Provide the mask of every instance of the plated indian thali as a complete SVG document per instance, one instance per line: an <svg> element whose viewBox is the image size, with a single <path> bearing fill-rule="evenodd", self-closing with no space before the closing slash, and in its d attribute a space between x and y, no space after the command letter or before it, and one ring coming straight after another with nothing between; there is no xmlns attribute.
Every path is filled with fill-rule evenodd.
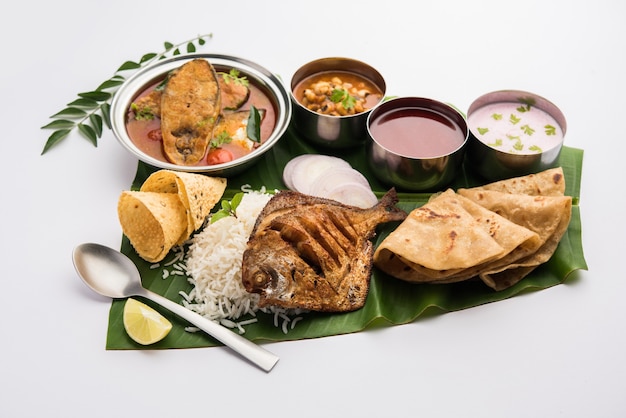
<svg viewBox="0 0 626 418"><path fill-rule="evenodd" d="M578 203L583 154L582 150L564 147L559 162L566 180L565 194L572 197L572 216L567 230L549 261L542 265L516 284L503 290L495 291L479 281L466 281L441 285L410 283L390 277L375 267L372 271L369 292L364 307L351 312L341 313L307 312L300 315L296 327L273 314L257 313L256 322L246 325L244 336L253 341L278 341L321 337L361 331L372 326L390 326L413 322L427 311L442 312L455 311L508 298L528 289L544 289L563 282L574 270L586 268L582 247L580 213ZM332 151L316 148L302 139L294 129L290 128L277 144L262 157L256 164L237 176L229 178L223 199L230 199L245 187L252 190L286 190L282 175L283 168L294 157L304 154L322 154L333 155ZM157 264L146 261L137 255L128 238L124 235L121 250L138 266L145 287L174 301L182 303L181 292L188 295L193 287L177 266L181 261L181 252L173 251ZM220 344L204 333L190 332L186 329L188 324L167 312L160 311L174 324L169 336L148 348L185 348L215 346ZM143 348L131 340L125 332L122 320L124 301L114 300L110 311L107 344L107 349L138 349ZM366 162L365 149L361 147L341 151L340 156L369 179L372 189L380 199L389 188L377 181ZM431 198L431 193L407 193L400 191L398 207L408 212L425 204ZM478 186L488 183L465 167L449 187L455 189ZM158 169L140 161L131 189L139 190L147 178ZM390 223L379 226L373 241L375 248L393 231L397 224Z"/></svg>

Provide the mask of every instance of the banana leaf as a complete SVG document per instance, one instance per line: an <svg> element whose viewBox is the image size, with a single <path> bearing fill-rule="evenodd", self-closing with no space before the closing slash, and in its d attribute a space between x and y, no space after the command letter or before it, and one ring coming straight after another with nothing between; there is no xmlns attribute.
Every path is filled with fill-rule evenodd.
<svg viewBox="0 0 626 418"><path fill-rule="evenodd" d="M436 314L465 309L488 303L505 300L523 292L536 291L563 283L573 271L587 268L582 246L579 198L583 151L579 149L564 147L560 156L560 163L566 176L566 194L573 197L572 218L568 229L552 258L514 286L505 290L496 292L479 281L470 281L441 285L407 283L390 277L374 268L371 278L370 290L365 306L359 310L344 314L305 313L293 328L287 323L286 331L272 314L257 313L258 322L245 326L245 337L254 341L283 341L322 337L362 331L376 327L400 325L414 321L427 314ZM246 184L257 190L264 186L269 190L285 188L282 179L282 169L292 157L305 153L320 153L339 156L349 162L369 179L372 187L379 197L388 189L378 182L367 165L363 148L338 151L316 148L303 141L291 127L277 144L261 158L259 162L242 174L229 179L224 198L230 198ZM110 307L106 348L111 350L185 348L208 347L222 344L202 332L190 332L185 329L189 324L160 307L144 300L172 322L173 328L165 339L148 347L138 345L127 336L122 321L124 300L114 300ZM192 287L185 276L171 274L164 279L162 267L178 255L173 252L156 268L140 258L133 249L126 237L122 236L121 251L132 259L139 269L145 287L182 305L181 291L189 293ZM450 187L455 188L476 186L486 183L468 167L464 167ZM408 212L426 202L431 194L399 192L400 206ZM137 190L155 168L140 162L131 189ZM398 224L386 224L379 227L373 241L377 246Z"/></svg>

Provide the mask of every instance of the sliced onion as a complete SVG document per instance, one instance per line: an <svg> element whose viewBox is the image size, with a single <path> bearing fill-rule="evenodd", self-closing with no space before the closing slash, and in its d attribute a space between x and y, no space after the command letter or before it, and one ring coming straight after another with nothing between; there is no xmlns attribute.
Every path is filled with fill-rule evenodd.
<svg viewBox="0 0 626 418"><path fill-rule="evenodd" d="M369 183L363 174L351 167L345 167L332 167L317 177L312 183L310 187L310 194L315 196L326 197L333 189L342 184L347 183L355 183L363 185L369 189L370 187Z"/></svg>
<svg viewBox="0 0 626 418"><path fill-rule="evenodd" d="M283 171L283 180L286 186L290 189L304 194L331 199L347 205L363 208L370 208L379 201L371 189L367 179L363 174L356 170L346 161L337 157L315 154L304 154L294 158L287 163Z"/></svg>
<svg viewBox="0 0 626 418"><path fill-rule="evenodd" d="M294 158L286 165L283 174L283 179L288 188L306 194L310 194L310 187L317 177L329 169L336 166L345 166L350 167L349 163L342 159L330 156L314 154L305 154Z"/></svg>
<svg viewBox="0 0 626 418"><path fill-rule="evenodd" d="M348 205L365 209L373 206L378 203L378 199L371 189L361 183L354 183L343 183L332 189L325 197L342 203Z"/></svg>

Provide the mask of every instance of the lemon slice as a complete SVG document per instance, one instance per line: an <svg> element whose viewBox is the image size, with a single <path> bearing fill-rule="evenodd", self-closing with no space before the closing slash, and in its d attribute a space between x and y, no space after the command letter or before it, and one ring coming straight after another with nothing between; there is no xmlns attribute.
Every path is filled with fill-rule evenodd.
<svg viewBox="0 0 626 418"><path fill-rule="evenodd" d="M132 339L138 343L144 345L148 345L153 344L165 338L172 328L172 324L165 318L151 307L134 299L128 298L125 304L123 314L123 322L125 330Z"/></svg>

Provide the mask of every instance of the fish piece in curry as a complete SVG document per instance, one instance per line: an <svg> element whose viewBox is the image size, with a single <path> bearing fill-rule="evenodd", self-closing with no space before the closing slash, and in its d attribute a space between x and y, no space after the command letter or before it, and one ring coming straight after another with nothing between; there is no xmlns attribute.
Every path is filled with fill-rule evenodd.
<svg viewBox="0 0 626 418"><path fill-rule="evenodd" d="M186 63L171 73L163 91L161 102L161 127L163 142L163 149L166 157L173 163L181 165L196 165L205 155L221 110L221 96L216 71L208 61L201 59L196 59Z"/></svg>

